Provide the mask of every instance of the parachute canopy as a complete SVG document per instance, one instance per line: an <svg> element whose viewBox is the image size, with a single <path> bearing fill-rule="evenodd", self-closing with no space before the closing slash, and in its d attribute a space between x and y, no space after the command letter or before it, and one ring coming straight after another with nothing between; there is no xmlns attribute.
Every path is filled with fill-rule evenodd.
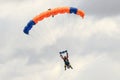
<svg viewBox="0 0 120 80"><path fill-rule="evenodd" d="M72 7L57 7L59 8L49 9L46 11L41 13L28 22L28 23L25 27L23 31L25 34L29 34L29 31L32 29L33 25L37 24L39 20L40 21L43 20L45 18L59 14L70 13L70 14L73 13L78 15L83 18L84 18L84 14L85 15L83 11L79 9Z"/></svg>

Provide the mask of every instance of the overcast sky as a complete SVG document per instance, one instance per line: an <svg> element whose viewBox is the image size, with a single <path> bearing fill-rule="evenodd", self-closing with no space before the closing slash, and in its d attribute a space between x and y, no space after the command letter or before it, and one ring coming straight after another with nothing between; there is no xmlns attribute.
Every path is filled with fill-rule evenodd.
<svg viewBox="0 0 120 80"><path fill-rule="evenodd" d="M91 0L93 1L87 0L51 0L53 1L47 0L43 1L37 0L0 0L0 34L1 38L0 39L0 80L67 80L120 80L120 25L119 20L120 22L120 0ZM85 18L83 19L76 15L72 14L68 14L56 15L54 18L50 17L40 22L36 25L34 27L30 32L30 36L23 34L23 29L27 23L27 22L40 13L50 8L60 7L61 6L66 6L79 8L85 12ZM66 49L68 50L70 62L73 67L73 70L64 71L64 64L59 56L59 52Z"/></svg>

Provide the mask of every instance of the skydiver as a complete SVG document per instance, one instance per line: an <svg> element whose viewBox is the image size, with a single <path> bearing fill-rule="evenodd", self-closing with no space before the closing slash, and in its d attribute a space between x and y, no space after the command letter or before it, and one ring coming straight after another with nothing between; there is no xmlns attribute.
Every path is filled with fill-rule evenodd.
<svg viewBox="0 0 120 80"><path fill-rule="evenodd" d="M65 65L64 64L65 71L67 66L68 70L69 68L73 69L71 65L70 64L68 57L68 53L66 49L65 51L61 52L60 51L60 56L63 60ZM66 53L66 56L63 56L62 53Z"/></svg>

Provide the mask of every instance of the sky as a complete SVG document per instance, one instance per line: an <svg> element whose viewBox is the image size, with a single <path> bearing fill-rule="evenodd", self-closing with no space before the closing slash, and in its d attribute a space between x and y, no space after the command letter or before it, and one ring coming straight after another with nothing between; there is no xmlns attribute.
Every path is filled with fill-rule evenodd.
<svg viewBox="0 0 120 80"><path fill-rule="evenodd" d="M119 24L120 18L120 0L79 0L43 0L45 1L39 0L0 0L0 37L1 35L0 42L0 80L67 80L120 80L120 48L119 50L120 44L120 22ZM54 18L50 17L42 21L35 25L33 29L30 31L30 35L26 35L22 32L27 23L34 17L42 12L47 10L50 8L62 7L61 6L75 7L84 11L85 15L84 19L83 19L77 15L71 14L66 14L56 15ZM64 50L68 50L70 63L73 67L73 69L64 70L64 63L60 57L59 52Z"/></svg>

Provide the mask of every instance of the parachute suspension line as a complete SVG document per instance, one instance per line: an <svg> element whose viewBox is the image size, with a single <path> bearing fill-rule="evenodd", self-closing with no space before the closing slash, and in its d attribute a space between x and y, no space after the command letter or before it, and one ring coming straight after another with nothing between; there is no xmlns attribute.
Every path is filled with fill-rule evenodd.
<svg viewBox="0 0 120 80"><path fill-rule="evenodd" d="M38 38L36 39L40 38L37 36L40 36L40 33L37 31L33 29L32 32L35 34L31 34L34 39Z"/></svg>

